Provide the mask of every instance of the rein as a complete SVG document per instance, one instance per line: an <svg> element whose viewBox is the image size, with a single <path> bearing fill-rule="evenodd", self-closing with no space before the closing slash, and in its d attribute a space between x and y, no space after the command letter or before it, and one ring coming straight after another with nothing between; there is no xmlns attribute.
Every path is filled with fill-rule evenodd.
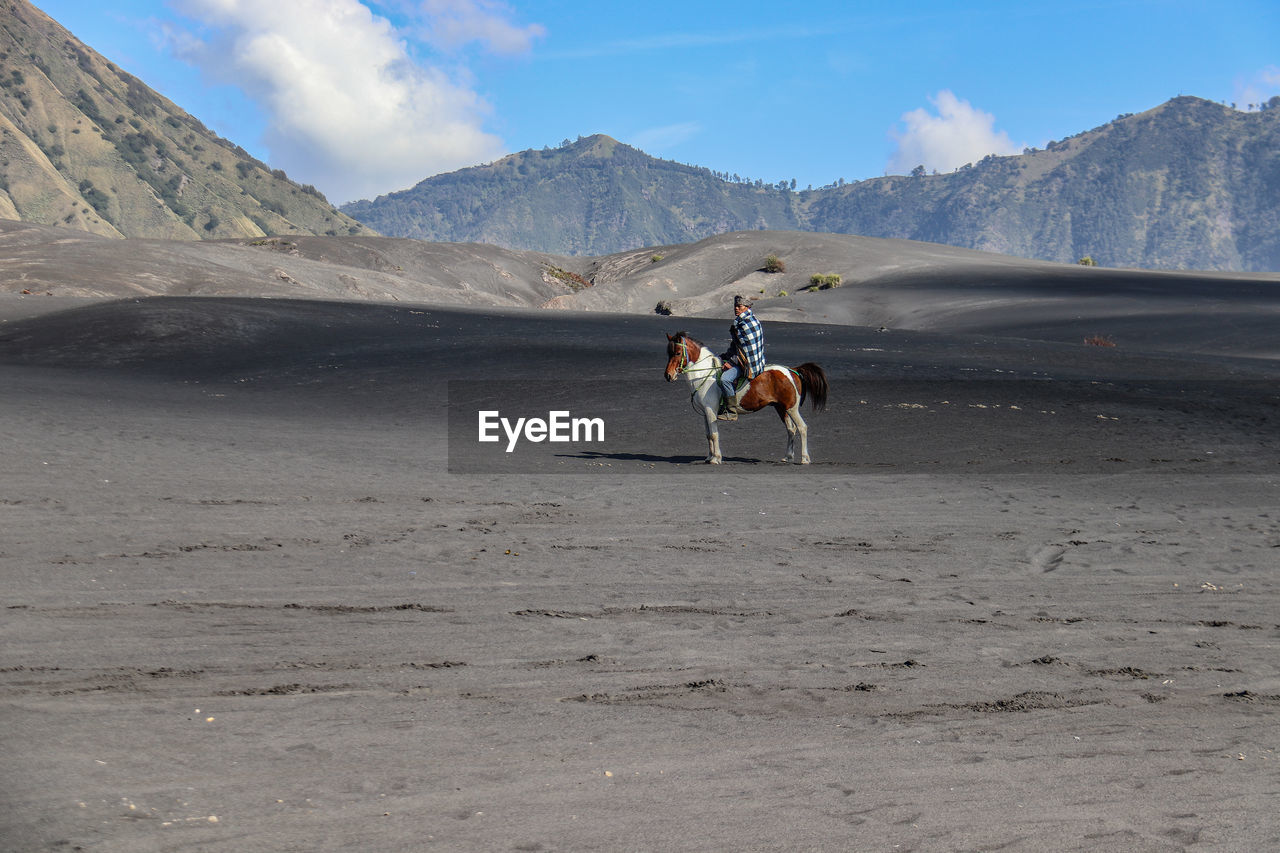
<svg viewBox="0 0 1280 853"><path fill-rule="evenodd" d="M695 368L696 362L690 362L688 346L690 342L687 338L681 338L679 343L680 349L680 360L677 373L688 376L691 386L691 393L690 400L695 410L699 410L698 396L702 393L706 393L707 383L715 381L717 372L721 370L722 366L717 364L718 359L714 355L710 355L711 365L705 368Z"/></svg>
<svg viewBox="0 0 1280 853"><path fill-rule="evenodd" d="M697 362L690 362L688 352L688 339L682 338L680 342L681 361L677 373L682 374L688 374L691 376L697 376L700 374L712 374L721 369L714 364L714 355L712 365L707 368L700 368L694 371L694 366Z"/></svg>

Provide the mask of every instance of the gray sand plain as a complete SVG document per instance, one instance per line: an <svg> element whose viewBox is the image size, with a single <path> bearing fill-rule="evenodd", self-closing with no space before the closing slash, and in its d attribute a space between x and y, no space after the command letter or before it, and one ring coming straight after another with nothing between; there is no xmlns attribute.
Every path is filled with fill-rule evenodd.
<svg viewBox="0 0 1280 853"><path fill-rule="evenodd" d="M0 708L3 731L1 848L16 850L1259 850L1279 848L1280 528L1277 366L1265 328L1237 333L1238 356L1095 347L1017 337L774 322L767 327L772 360L822 363L833 384L827 412L808 415L813 466L782 466L783 429L769 412L724 427L725 466L698 465L706 445L683 383L663 383L665 333L681 328L719 347L727 320L332 301L176 298L84 302L32 296L5 300L0 335L0 575L4 582ZM607 421L610 439L599 446L522 448L517 462L485 455L449 428L449 394L486 388L514 411L539 412L557 383L587 391L568 400ZM1154 338L1162 315L1154 304L1142 329ZM1015 314L1025 290L1000 295Z"/></svg>

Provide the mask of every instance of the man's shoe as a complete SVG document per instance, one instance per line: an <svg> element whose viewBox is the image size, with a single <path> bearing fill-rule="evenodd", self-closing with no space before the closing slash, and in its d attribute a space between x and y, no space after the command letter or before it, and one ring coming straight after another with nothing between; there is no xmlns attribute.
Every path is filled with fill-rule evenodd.
<svg viewBox="0 0 1280 853"><path fill-rule="evenodd" d="M736 421L738 417L737 413L730 411L726 411L717 415L717 421Z"/></svg>

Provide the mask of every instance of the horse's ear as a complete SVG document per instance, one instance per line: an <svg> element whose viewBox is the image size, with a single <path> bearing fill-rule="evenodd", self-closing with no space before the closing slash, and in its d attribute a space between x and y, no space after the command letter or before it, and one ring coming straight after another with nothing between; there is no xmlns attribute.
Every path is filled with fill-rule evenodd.
<svg viewBox="0 0 1280 853"><path fill-rule="evenodd" d="M666 334L666 336L669 341L673 341L675 340L672 335L668 334Z"/></svg>

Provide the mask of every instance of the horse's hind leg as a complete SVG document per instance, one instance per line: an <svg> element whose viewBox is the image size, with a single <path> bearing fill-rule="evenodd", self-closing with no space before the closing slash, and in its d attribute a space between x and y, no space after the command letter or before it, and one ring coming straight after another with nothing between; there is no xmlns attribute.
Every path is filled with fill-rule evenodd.
<svg viewBox="0 0 1280 853"><path fill-rule="evenodd" d="M800 449L800 464L810 464L810 458L807 447L807 425L800 414L798 402L795 407L787 411L789 440L787 457L785 461L792 461L794 457L794 444L797 437L799 439Z"/></svg>
<svg viewBox="0 0 1280 853"><path fill-rule="evenodd" d="M786 453L781 461L787 463L793 462L795 457L795 441L797 432L797 428L793 419L793 410L787 410L778 405L777 410L788 434Z"/></svg>

